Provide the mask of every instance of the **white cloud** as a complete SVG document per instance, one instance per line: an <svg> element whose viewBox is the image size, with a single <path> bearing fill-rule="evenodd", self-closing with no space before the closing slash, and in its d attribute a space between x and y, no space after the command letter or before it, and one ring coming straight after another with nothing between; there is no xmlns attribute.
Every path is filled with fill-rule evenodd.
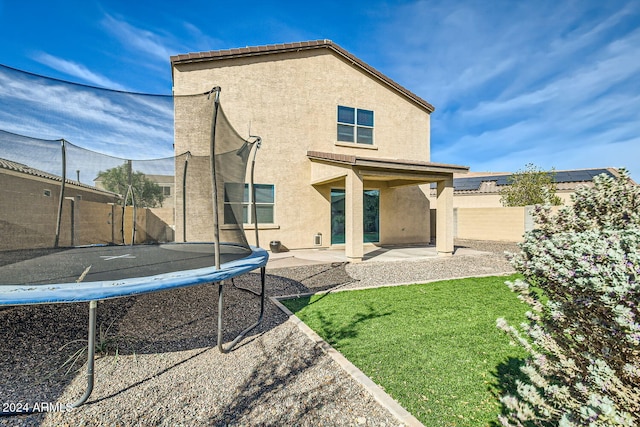
<svg viewBox="0 0 640 427"><path fill-rule="evenodd" d="M157 156L171 155L173 136L173 111L171 98L138 95L90 88L38 77L0 68L0 105L8 108L0 108L0 128L15 133L46 139L64 138L75 144L110 154L129 158L142 156L150 150Z"/></svg>
<svg viewBox="0 0 640 427"><path fill-rule="evenodd" d="M470 165L475 170L517 170L530 161L548 167L567 168L623 166L627 163L632 172L640 173L640 149L636 147L640 130L640 48L640 4L636 2L611 3L542 1L536 3L518 2L483 3L464 1L454 3L437 0L406 3L386 10L388 16L375 41L389 66L384 72L436 106L436 112L432 116L432 161Z"/></svg>
<svg viewBox="0 0 640 427"><path fill-rule="evenodd" d="M511 98L490 100L481 103L476 107L464 113L480 119L499 114L512 114L520 110L533 107L537 108L542 104L551 103L549 109L554 110L574 108L604 93L613 86L627 79L634 78L640 71L640 63L637 59L640 55L640 29L627 37L613 42L603 50L595 62L582 64L578 63L570 70L564 71L565 75L559 78L547 81L540 89L527 92L522 92Z"/></svg>
<svg viewBox="0 0 640 427"><path fill-rule="evenodd" d="M144 55L148 58L152 59L156 61L162 61L165 65L172 54L176 54L175 49L170 45L174 44L169 35L164 35L136 27L123 20L117 19L106 13L102 21L102 27L122 44L122 46L128 50L135 51Z"/></svg>
<svg viewBox="0 0 640 427"><path fill-rule="evenodd" d="M56 70L64 73L68 75L76 77L90 84L112 89L125 90L127 89L118 83L111 80L97 73L93 72L83 65L48 54L49 53L39 52L34 57L35 60Z"/></svg>

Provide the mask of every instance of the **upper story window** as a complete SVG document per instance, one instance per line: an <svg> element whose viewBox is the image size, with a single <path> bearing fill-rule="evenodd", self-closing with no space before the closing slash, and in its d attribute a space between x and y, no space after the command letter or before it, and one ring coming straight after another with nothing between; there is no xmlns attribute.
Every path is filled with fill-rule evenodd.
<svg viewBox="0 0 640 427"><path fill-rule="evenodd" d="M337 139L341 142L353 142L361 144L373 145L374 111L342 106L338 106L337 115Z"/></svg>

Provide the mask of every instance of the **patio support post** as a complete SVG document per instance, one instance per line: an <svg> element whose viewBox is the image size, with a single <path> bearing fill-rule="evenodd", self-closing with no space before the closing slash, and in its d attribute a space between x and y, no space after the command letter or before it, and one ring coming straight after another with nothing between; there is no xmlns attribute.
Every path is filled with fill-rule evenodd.
<svg viewBox="0 0 640 427"><path fill-rule="evenodd" d="M449 177L442 181L437 181L436 217L436 248L438 255L449 256L453 254L454 247L453 224L453 177L452 173Z"/></svg>
<svg viewBox="0 0 640 427"><path fill-rule="evenodd" d="M364 255L363 242L363 218L364 188L362 176L354 169L350 169L346 175L345 184L345 255L350 262L361 262Z"/></svg>

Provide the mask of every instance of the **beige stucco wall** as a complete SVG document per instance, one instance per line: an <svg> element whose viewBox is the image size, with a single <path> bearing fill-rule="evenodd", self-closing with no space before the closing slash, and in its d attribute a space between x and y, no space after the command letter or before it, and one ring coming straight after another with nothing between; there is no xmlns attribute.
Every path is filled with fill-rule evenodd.
<svg viewBox="0 0 640 427"><path fill-rule="evenodd" d="M425 186L408 186L410 187L388 188L382 189L380 193L380 234L381 244L406 244L427 243L431 240L430 227L430 204L425 192Z"/></svg>
<svg viewBox="0 0 640 427"><path fill-rule="evenodd" d="M311 163L305 154L310 150L372 157L430 161L429 147L430 119L427 111L337 56L327 49L309 51L179 65L174 67L174 91L176 95L207 92L214 86L221 86L221 105L232 124L242 136L259 135L264 142L256 160L255 183L275 184L275 224L262 225L260 232L262 246L266 246L270 240L279 240L289 248L313 248L314 236L319 232L323 234L323 246L330 245L330 188L344 188L344 180L318 186L312 186ZM430 240L429 229L428 203L425 195L415 198L406 196L421 190L404 188L382 190L381 201L381 238L385 243L426 242ZM374 147L337 142L337 105L374 110ZM209 147L195 145L188 124L181 117L181 113L176 106L175 153L190 151L195 154L206 154ZM206 233L207 223L193 223L195 234ZM411 219L402 225L397 225L399 216L388 212L399 211ZM180 237L181 209L177 208L176 232ZM364 188L383 188L383 184L370 182ZM249 239L253 244L253 233L247 233ZM176 194L180 196L181 190L178 184ZM197 216L207 214L205 208Z"/></svg>

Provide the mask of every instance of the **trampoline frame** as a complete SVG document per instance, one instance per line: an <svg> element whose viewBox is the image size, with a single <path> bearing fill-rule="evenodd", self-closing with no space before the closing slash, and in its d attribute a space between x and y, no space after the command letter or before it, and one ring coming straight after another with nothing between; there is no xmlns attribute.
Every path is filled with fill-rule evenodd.
<svg viewBox="0 0 640 427"><path fill-rule="evenodd" d="M263 249L265 256L260 263L260 292L237 286L234 282L233 277L250 272L247 266L244 271L234 274L230 278L207 283L218 284L217 347L221 353L227 353L234 349L247 334L261 324L263 319L265 310L266 266L268 255ZM225 280L230 280L232 285L238 290L252 294L260 298L260 308L257 320L241 331L227 345L223 341L224 292ZM89 304L89 316L88 325L86 387L83 395L72 404L67 404L66 407L76 408L86 403L93 390L95 381L95 356L97 308L99 299L90 299ZM211 155L211 172L213 188L213 204L215 265L216 270L221 270L218 212L216 189L215 156L215 134L221 88L217 86L207 93L209 97L215 93L210 145ZM255 140L246 142L253 151L250 173L250 187L253 196L252 213L255 230L256 247L259 247L257 212L254 181L254 174L256 154L261 144L261 137L249 136ZM0 416L12 416L46 412L33 408L20 412L0 412ZM64 157L65 153L64 139L62 143L63 163L63 175L60 199L62 202L66 177ZM58 247L60 230L61 207L59 206L54 247ZM145 293L167 289L171 287L147 289ZM201 284L201 281L194 280L181 286ZM124 204L132 191L130 182ZM190 153L188 153L184 168L185 175ZM135 239L135 223L133 233L132 246ZM186 226L182 238L186 242ZM120 295L112 298L116 298L127 295ZM132 199L136 198L132 193ZM133 293L129 295L137 295Z"/></svg>

